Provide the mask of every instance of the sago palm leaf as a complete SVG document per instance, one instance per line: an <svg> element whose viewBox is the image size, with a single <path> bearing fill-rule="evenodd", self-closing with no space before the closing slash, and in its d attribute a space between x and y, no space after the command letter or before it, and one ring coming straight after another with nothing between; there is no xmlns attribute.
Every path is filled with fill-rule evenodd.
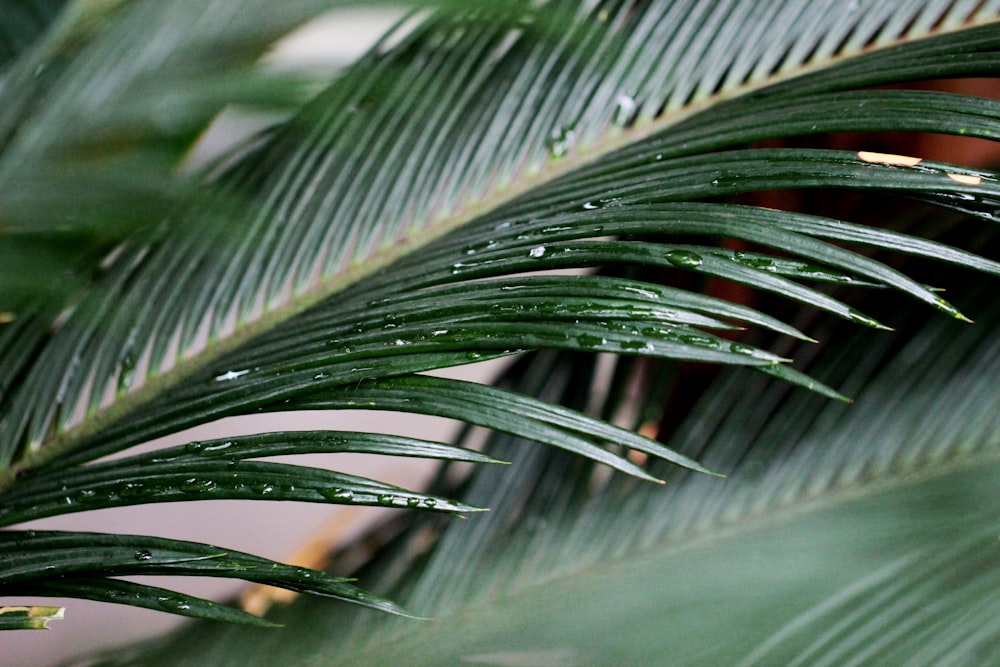
<svg viewBox="0 0 1000 667"><path fill-rule="evenodd" d="M998 339L989 330L1000 316L992 292L995 280L962 302L984 316L976 329L869 300L873 312L894 316L902 335L853 333L842 323L824 332L847 340L809 364L817 376L852 388L854 406L827 401L747 371L731 371L718 378L675 432L669 443L730 474L725 481L665 468L666 488L598 474L594 467L555 451L537 449L508 468L478 468L463 493L465 501L497 507L496 512L459 523L417 518L360 572L365 579L436 622L398 622L374 615L357 616L318 600L302 599L270 618L297 628L287 635L206 624L186 628L166 644L120 655L121 664L269 664L282 659L305 665L401 664L414 665L946 665L996 665L999 564L995 507L998 495ZM577 389L585 383L601 388L592 366L566 354L519 365L508 376L515 386L583 406L589 397ZM514 457L525 445L510 436L496 436L486 447L492 455Z"/></svg>
<svg viewBox="0 0 1000 667"><path fill-rule="evenodd" d="M742 283L874 328L886 325L832 297L825 282L892 287L963 320L934 290L842 244L880 247L998 274L999 264L939 243L830 218L751 206L733 199L744 193L777 189L860 189L913 198L991 220L1000 194L994 172L866 150L843 151L755 147L766 139L825 132L907 130L995 138L1000 106L989 99L870 87L925 78L989 75L997 69L997 7L991 2L655 2L464 4L423 12L401 25L292 115L196 175L172 170L221 103L281 98L245 67L282 31L336 2L181 0L161 3L79 2L4 71L0 181L5 250L34 246L59 258L82 237L86 252L67 267L81 275L53 297L6 293L0 332L0 526L97 507L183 500L251 497L469 512L472 506L335 473L246 460L299 451L366 451L472 461L486 458L443 445L359 434L275 433L93 463L159 436L228 416L305 409L402 410L451 417L557 447L645 479L659 477L626 455L627 449L703 473L710 470L685 453L527 394L425 376L423 372L542 348L747 365L835 397L838 392L785 366L783 356L711 333L749 324L808 340L786 321L717 298L628 277L537 275L551 269L613 265L654 266ZM141 537L7 531L7 548L33 558L0 565L0 593L65 593L154 606L163 592L111 578L119 574L165 574L164 561L191 563L188 573L258 579L254 557L217 548ZM395 610L334 578L275 566L273 582ZM192 599L166 610L216 618L215 605ZM752 244L744 251L713 245L720 236ZM58 582L44 568L68 553Z"/></svg>

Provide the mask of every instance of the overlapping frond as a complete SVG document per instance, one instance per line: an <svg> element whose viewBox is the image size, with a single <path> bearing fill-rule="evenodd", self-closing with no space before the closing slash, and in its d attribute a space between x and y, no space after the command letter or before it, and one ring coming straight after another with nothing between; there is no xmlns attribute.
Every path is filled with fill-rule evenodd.
<svg viewBox="0 0 1000 667"><path fill-rule="evenodd" d="M609 443L701 471L712 469L684 453L531 397L419 375L426 371L539 349L597 352L745 365L837 397L838 391L781 365L785 357L726 338L725 331L751 324L807 340L810 333L746 306L633 278L535 275L553 269L615 265L651 266L749 285L872 327L888 326L831 296L827 283L890 287L963 319L935 290L843 244L890 249L998 274L998 263L941 244L843 221L733 202L741 194L778 189L871 189L994 219L1000 186L993 171L875 152L754 147L763 140L836 131L928 131L987 139L997 138L998 103L966 96L862 88L893 82L996 73L998 3L928 0L836 2L756 1L451 4L402 23L316 97L202 174L177 174L176 163L221 104L240 100L288 102L287 88L264 85L246 67L276 36L337 1L181 0L163 3L112 3L80 24L69 22L6 70L0 114L0 231L12 255L28 241L55 255L82 246L85 283L59 313L17 290L0 314L0 415L0 479L6 524L88 507L79 494L93 490L101 506L205 497L279 497L297 500L422 506L445 511L469 510L465 505L334 473L245 460L131 458L90 463L162 435L228 416L293 409L370 407L445 415L559 447L645 478L653 476ZM268 434L253 458L309 448L318 435ZM431 443L425 454L446 460L459 454ZM752 245L738 250L718 246L719 237Z"/></svg>
<svg viewBox="0 0 1000 667"><path fill-rule="evenodd" d="M236 664L265 664L279 655L317 665L405 662L409 664L823 664L996 664L996 588L1000 567L995 511L998 473L998 341L990 330L999 315L988 285L966 304L981 314L982 329L873 304L875 311L895 310L902 335L853 334L841 323L826 333L853 339L813 361L810 372L851 388L857 400L851 407L824 400L741 370L720 377L678 428L670 444L727 473L725 481L677 471L668 474L666 487L642 484L618 475L595 484L594 467L551 450L538 449L504 470L479 468L466 488L464 500L498 509L463 526L422 520L363 571L366 578L437 621L432 629L368 618L354 621L348 644L329 642L329 629L348 620L338 614L289 641L237 629L185 628L184 637L198 636L198 648L187 654L177 642L127 658L138 664L161 664L182 657ZM570 405L584 398L574 389L592 370L566 356L539 360L510 374L517 387L560 394ZM323 602L301 600L271 617L292 625L305 618L326 618ZM486 449L501 458L523 450L519 439L498 435ZM415 560L413 551L437 534L437 545ZM253 644L255 656L225 653L232 646Z"/></svg>

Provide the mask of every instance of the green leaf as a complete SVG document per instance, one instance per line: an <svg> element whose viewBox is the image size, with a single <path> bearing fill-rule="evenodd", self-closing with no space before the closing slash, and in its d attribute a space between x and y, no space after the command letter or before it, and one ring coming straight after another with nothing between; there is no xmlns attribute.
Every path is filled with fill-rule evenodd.
<svg viewBox="0 0 1000 667"><path fill-rule="evenodd" d="M459 419L507 433L529 437L534 440L570 451L647 480L656 480L642 469L599 445L602 441L627 447L693 470L705 473L712 472L691 459L668 449L649 439L582 414L522 395L468 382L441 378L412 376L361 385L344 396L322 395L308 398L294 405L299 409L322 409L339 408L396 410L404 412L415 412Z"/></svg>
<svg viewBox="0 0 1000 667"><path fill-rule="evenodd" d="M443 512L477 512L477 508L352 475L296 465L222 459L164 462L146 457L137 461L121 460L108 464L80 467L54 480L21 484L6 497L0 512L0 524L9 525L67 513L130 505L212 499L288 500L340 504L391 507L424 507Z"/></svg>
<svg viewBox="0 0 1000 667"><path fill-rule="evenodd" d="M97 593L95 577L110 576L151 575L203 576L237 578L299 592L329 597L396 614L407 613L390 602L363 592L343 579L319 571L285 565L252 555L197 543L142 536L46 531L6 531L0 534L0 590L22 595L33 594L37 583L40 591L70 592L75 587L84 597L93 598ZM104 600L123 604L148 607L156 602L163 611L202 616L210 615L210 603L171 592L166 600L153 600L162 594L156 589L112 583L110 590L123 594L104 596ZM230 620L238 620L239 613L218 611ZM38 568L39 561L46 564L44 571ZM52 581L56 582L52 589L46 588Z"/></svg>
<svg viewBox="0 0 1000 667"><path fill-rule="evenodd" d="M39 629L48 629L48 622L52 620L62 620L65 608L57 607L33 606L28 607L10 606L0 607L0 630Z"/></svg>
<svg viewBox="0 0 1000 667"><path fill-rule="evenodd" d="M982 314L980 325L970 328L911 308L900 316L899 334L849 332L846 322L831 324L830 337L842 337L835 351L817 355L807 370L823 379L852 388L857 402L849 407L787 388L784 382L736 370L720 375L673 433L670 445L728 473L726 481L667 468L666 487L638 484L622 475L595 479L593 467L543 448L505 468L479 468L467 486L466 501L496 505L497 511L448 528L416 564L401 572L422 534L421 520L361 571L437 622L427 626L367 618L354 626L346 643L329 635L346 617L284 637L194 625L155 651L130 655L136 664L155 665L178 659L210 659L219 664L258 664L319 655L321 664L664 664L996 664L993 647L1000 636L995 592L1000 576L995 505L998 499L998 341L992 330L1000 317L990 283L962 305ZM591 373L569 357L518 365L508 379L572 403L581 398L574 390ZM271 618L291 625L322 616L328 606L302 599ZM507 457L523 445L518 439L498 436L486 448L491 454ZM868 306L881 313L893 306L872 297ZM253 645L253 652L223 653L240 645Z"/></svg>
<svg viewBox="0 0 1000 667"><path fill-rule="evenodd" d="M150 609L198 619L227 622L262 627L276 627L276 625L247 612L211 601L165 589L112 578L89 576L73 576L32 583L23 591L25 595L48 597L69 597L77 599L87 599ZM5 590L5 594L18 596L17 587Z"/></svg>

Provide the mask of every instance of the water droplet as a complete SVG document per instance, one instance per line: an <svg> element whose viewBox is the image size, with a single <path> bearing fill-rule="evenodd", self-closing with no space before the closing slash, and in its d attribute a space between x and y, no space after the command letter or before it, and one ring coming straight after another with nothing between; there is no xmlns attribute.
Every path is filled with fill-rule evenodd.
<svg viewBox="0 0 1000 667"><path fill-rule="evenodd" d="M174 596L162 596L158 598L159 605L164 609L170 611L184 611L189 610L191 606L188 599Z"/></svg>
<svg viewBox="0 0 1000 667"><path fill-rule="evenodd" d="M179 487L182 492L189 493L200 493L209 492L215 489L216 485L214 481L208 479L188 478Z"/></svg>
<svg viewBox="0 0 1000 667"><path fill-rule="evenodd" d="M125 351L119 361L119 367L118 390L120 392L126 391L131 385L133 380L136 362L134 351L130 345Z"/></svg>
<svg viewBox="0 0 1000 667"><path fill-rule="evenodd" d="M614 125L618 127L624 128L633 124L638 110L638 106L636 101L633 96L625 94L619 94L616 98L615 103L616 105L613 120Z"/></svg>
<svg viewBox="0 0 1000 667"><path fill-rule="evenodd" d="M405 340L400 339L396 339L394 342L395 347L396 346L403 346L407 344Z"/></svg>
<svg viewBox="0 0 1000 667"><path fill-rule="evenodd" d="M419 505L421 501L417 498L408 498L407 501L407 505L410 507L415 507Z"/></svg>
<svg viewBox="0 0 1000 667"><path fill-rule="evenodd" d="M98 499L98 493L94 490L90 489L86 489L77 493L75 497L78 502L92 502Z"/></svg>
<svg viewBox="0 0 1000 667"><path fill-rule="evenodd" d="M577 341L582 345L586 347L595 347L607 344L606 338L597 336L584 334L577 337Z"/></svg>
<svg viewBox="0 0 1000 667"><path fill-rule="evenodd" d="M470 351L471 352L467 352L466 357L471 360L476 360L481 358L482 354L478 352L474 352Z"/></svg>
<svg viewBox="0 0 1000 667"><path fill-rule="evenodd" d="M436 330L431 332L432 337L433 336L439 336L447 334L449 330L445 329L440 329L442 330Z"/></svg>
<svg viewBox="0 0 1000 667"><path fill-rule="evenodd" d="M274 492L275 488L273 484L262 482L251 484L251 489L256 493L260 495L267 495Z"/></svg>
<svg viewBox="0 0 1000 667"><path fill-rule="evenodd" d="M699 266L703 264L703 259L699 254L684 250L673 250L668 252L665 256L668 261L675 266L682 268L691 268Z"/></svg>
<svg viewBox="0 0 1000 667"><path fill-rule="evenodd" d="M623 341L618 344L622 349L643 352L653 352L655 348L647 341Z"/></svg>
<svg viewBox="0 0 1000 667"><path fill-rule="evenodd" d="M730 351L735 353L752 355L754 351L754 348L750 346L738 343L732 343L729 347Z"/></svg>
<svg viewBox="0 0 1000 667"><path fill-rule="evenodd" d="M540 258L544 256L546 252L545 246L538 246L531 249L528 255L533 258Z"/></svg>
<svg viewBox="0 0 1000 667"><path fill-rule="evenodd" d="M437 501L432 498L428 498L423 501L423 502L426 507L431 508L435 507L437 505Z"/></svg>
<svg viewBox="0 0 1000 667"><path fill-rule="evenodd" d="M133 498L144 494L144 485L141 483L126 482L119 485L117 492L121 498Z"/></svg>
<svg viewBox="0 0 1000 667"><path fill-rule="evenodd" d="M134 553L134 559L137 561L146 561L150 560L154 557L151 552L147 550L139 550Z"/></svg>
<svg viewBox="0 0 1000 667"><path fill-rule="evenodd" d="M314 380L320 380L324 379L328 377L327 373L323 372L318 372L320 373L316 373L313 377Z"/></svg>
<svg viewBox="0 0 1000 667"><path fill-rule="evenodd" d="M342 502L354 500L354 493L350 490L337 487L332 488L322 488L318 490L321 495L328 500L335 502Z"/></svg>
<svg viewBox="0 0 1000 667"><path fill-rule="evenodd" d="M393 505L395 501L395 497L390 494L380 494L378 497L378 503L381 505Z"/></svg>
<svg viewBox="0 0 1000 667"><path fill-rule="evenodd" d="M564 157L572 147L575 142L576 136L575 129L571 126L564 126L553 131L550 137L548 144L550 156L555 159Z"/></svg>
<svg viewBox="0 0 1000 667"><path fill-rule="evenodd" d="M232 441L209 441L205 442L193 442L186 445L185 449L187 453L194 454L201 456L212 456L218 453L233 447L236 443Z"/></svg>
<svg viewBox="0 0 1000 667"><path fill-rule="evenodd" d="M248 369L241 370L230 370L226 372L215 377L215 381L228 381L233 380L248 374L251 371Z"/></svg>
<svg viewBox="0 0 1000 667"><path fill-rule="evenodd" d="M588 201L581 206L585 210L594 210L599 208L599 206L598 205Z"/></svg>
<svg viewBox="0 0 1000 667"><path fill-rule="evenodd" d="M685 334L680 336L680 340L684 343L701 347L715 347L716 345L714 339L706 335L694 334Z"/></svg>

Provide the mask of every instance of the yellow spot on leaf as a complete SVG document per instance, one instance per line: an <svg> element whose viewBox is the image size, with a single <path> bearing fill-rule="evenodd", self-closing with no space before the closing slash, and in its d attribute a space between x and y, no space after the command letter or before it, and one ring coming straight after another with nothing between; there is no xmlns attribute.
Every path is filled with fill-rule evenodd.
<svg viewBox="0 0 1000 667"><path fill-rule="evenodd" d="M978 176L972 175L948 173L947 176L952 180L961 184L972 185L980 185L982 182L982 178Z"/></svg>
<svg viewBox="0 0 1000 667"><path fill-rule="evenodd" d="M918 165L923 161L922 158L901 155L862 151L857 152L858 158L866 162L895 166L906 166L910 167Z"/></svg>
<svg viewBox="0 0 1000 667"><path fill-rule="evenodd" d="M0 324L10 323L16 319L16 315L11 312L0 312Z"/></svg>

